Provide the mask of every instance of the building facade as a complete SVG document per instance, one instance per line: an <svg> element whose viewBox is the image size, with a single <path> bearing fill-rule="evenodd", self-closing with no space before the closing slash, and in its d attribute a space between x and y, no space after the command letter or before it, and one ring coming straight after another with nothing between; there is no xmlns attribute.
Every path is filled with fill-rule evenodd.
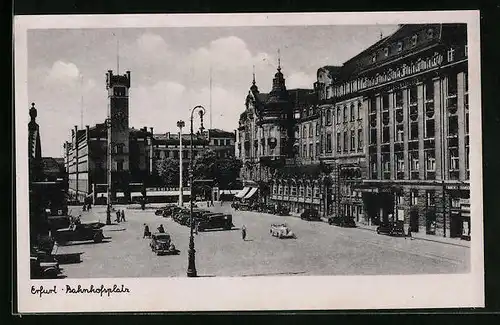
<svg viewBox="0 0 500 325"><path fill-rule="evenodd" d="M427 24L422 25L403 25L391 35L382 39L340 66L326 66L318 69L313 92L291 105L294 115L289 124L294 131L292 155L282 164L269 171L270 198L275 202L291 206L293 212L300 212L309 207L318 209L323 217L336 215L354 218L358 223L375 224L398 220L415 232L422 232L444 236L470 238L469 167L469 118L467 65L467 25L453 24ZM252 135L258 135L253 124L257 122L249 104L240 119L238 142L239 157L253 162L253 170L263 168L254 162L262 162L263 151L258 150L259 139L253 140ZM245 179L265 179L257 177L246 169Z"/></svg>

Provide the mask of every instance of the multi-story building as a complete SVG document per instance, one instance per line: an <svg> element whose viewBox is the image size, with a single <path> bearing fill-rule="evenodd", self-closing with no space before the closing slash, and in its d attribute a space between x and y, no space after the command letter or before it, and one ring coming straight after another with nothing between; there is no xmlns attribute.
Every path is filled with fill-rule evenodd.
<svg viewBox="0 0 500 325"><path fill-rule="evenodd" d="M80 201L91 195L94 200L98 197L105 197L109 180L111 184L111 201L121 200L130 201L132 192L140 192L144 186L158 186L158 179L155 175L156 167L156 161L165 157L179 158L179 138L178 133L153 134L153 128L144 127L139 130L129 126L129 109L128 90L130 86L130 72L128 71L123 75L113 75L113 71L108 71L106 75L106 86L108 90L108 116L107 120L92 127L88 126L81 130L76 126L72 129L71 140L64 143L65 153L64 160L69 179L69 192L71 196ZM213 149L220 158L234 157L234 146L235 134L217 129L212 129L201 134L197 133L193 142L195 155L202 150ZM183 136L183 156L188 159L190 144L190 134ZM112 173L107 173L110 168ZM190 161L186 159L186 164Z"/></svg>
<svg viewBox="0 0 500 325"><path fill-rule="evenodd" d="M399 220L413 231L453 237L470 237L469 192L469 125L467 43L466 25L454 24L423 24L419 25L403 25L391 35L382 39L346 62L341 67L327 66L318 69L313 95L304 96L300 103L287 103L295 113L288 125L294 130L294 149L284 165L278 166L268 172L272 177L270 198L274 201L289 205L297 212L308 206L316 206L323 216L338 215L354 217L357 222L372 224ZM251 168L247 168L242 175L245 179L265 179L257 177L251 171L261 169L263 152L258 151L259 138L253 139L252 135L258 136L255 126L266 106L266 95L255 93L255 85L247 97L247 108L240 118L238 148L244 147L239 156L247 163L252 160ZM258 111L248 104L249 97L257 103Z"/></svg>

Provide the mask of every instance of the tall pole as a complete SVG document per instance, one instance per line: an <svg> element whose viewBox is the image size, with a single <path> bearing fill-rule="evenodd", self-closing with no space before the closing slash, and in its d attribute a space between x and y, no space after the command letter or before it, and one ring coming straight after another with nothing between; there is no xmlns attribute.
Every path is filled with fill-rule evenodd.
<svg viewBox="0 0 500 325"><path fill-rule="evenodd" d="M212 128L212 66L210 66L210 71L209 90L210 95L209 104L209 111L210 116L209 125L211 130Z"/></svg>
<svg viewBox="0 0 500 325"><path fill-rule="evenodd" d="M111 146L111 120L108 116L108 119L106 119L107 133L107 209L106 211L107 215L106 224L111 224L111 183L112 179L111 174L112 176L111 170L112 166L111 151L112 153Z"/></svg>
<svg viewBox="0 0 500 325"><path fill-rule="evenodd" d="M182 145L182 129L185 125L185 121L180 120L176 123L179 128L179 180L179 206L182 207L183 205L183 166Z"/></svg>
<svg viewBox="0 0 500 325"><path fill-rule="evenodd" d="M191 190L190 197L190 237L188 255L188 262L187 277L196 277L197 273L195 263L195 252L193 232L194 230L193 201L194 192L193 173L193 136L194 138L193 129L193 114L195 110L200 109L199 113L201 120L201 125L200 129L203 130L203 116L205 113L205 107L198 105L192 109L190 119L190 141L191 139L190 148L190 186Z"/></svg>

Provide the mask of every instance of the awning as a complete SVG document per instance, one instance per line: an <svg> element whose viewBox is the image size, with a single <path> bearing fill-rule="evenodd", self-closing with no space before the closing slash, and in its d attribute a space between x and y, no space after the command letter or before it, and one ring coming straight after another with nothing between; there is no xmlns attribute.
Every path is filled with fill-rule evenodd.
<svg viewBox="0 0 500 325"><path fill-rule="evenodd" d="M258 189L254 187L255 188L251 188L251 190L245 195L244 199L248 199L252 197L257 191Z"/></svg>
<svg viewBox="0 0 500 325"><path fill-rule="evenodd" d="M245 195L246 194L247 194L250 189L249 187L244 187L240 192L235 195L235 197L239 198L243 198Z"/></svg>

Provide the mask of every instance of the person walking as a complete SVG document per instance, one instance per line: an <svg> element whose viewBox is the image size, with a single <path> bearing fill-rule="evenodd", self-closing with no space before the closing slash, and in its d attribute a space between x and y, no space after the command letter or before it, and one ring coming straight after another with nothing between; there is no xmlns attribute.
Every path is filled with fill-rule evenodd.
<svg viewBox="0 0 500 325"><path fill-rule="evenodd" d="M243 241L246 241L246 236L247 232L246 227L244 224L241 229L241 233Z"/></svg>
<svg viewBox="0 0 500 325"><path fill-rule="evenodd" d="M165 232L164 228L162 224L160 224L160 225L157 229L159 233L165 233Z"/></svg>
<svg viewBox="0 0 500 325"><path fill-rule="evenodd" d="M194 231L197 236L198 234L198 230L199 222L195 222L195 224Z"/></svg>
<svg viewBox="0 0 500 325"><path fill-rule="evenodd" d="M149 231L149 227L145 222L144 224L144 228L143 239L146 238L150 238L151 236L150 229Z"/></svg>
<svg viewBox="0 0 500 325"><path fill-rule="evenodd" d="M411 231L411 226L408 227L407 236L405 236L405 240L408 236L410 239L410 240L414 240L413 239Z"/></svg>
<svg viewBox="0 0 500 325"><path fill-rule="evenodd" d="M120 210L117 210L116 213L116 222L119 223L120 223L121 219L120 214Z"/></svg>
<svg viewBox="0 0 500 325"><path fill-rule="evenodd" d="M124 222L126 221L125 216L124 210L121 210L121 221Z"/></svg>

